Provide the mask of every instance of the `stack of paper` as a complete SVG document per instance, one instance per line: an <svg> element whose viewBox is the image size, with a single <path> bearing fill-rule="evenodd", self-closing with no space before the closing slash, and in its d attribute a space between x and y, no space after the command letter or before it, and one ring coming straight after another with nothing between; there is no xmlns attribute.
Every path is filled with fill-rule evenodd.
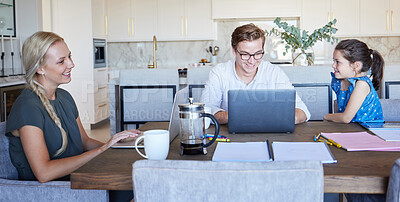
<svg viewBox="0 0 400 202"><path fill-rule="evenodd" d="M323 163L336 163L337 161L333 156L330 151L327 145L323 142L272 142L272 146L274 154L274 161L283 161L306 160L317 160Z"/></svg>
<svg viewBox="0 0 400 202"><path fill-rule="evenodd" d="M378 136L386 141L400 141L400 128L370 128L369 130Z"/></svg>
<svg viewBox="0 0 400 202"><path fill-rule="evenodd" d="M223 142L218 142L216 149L213 156L212 161L272 161L271 155L270 155L268 142L229 142L231 143Z"/></svg>

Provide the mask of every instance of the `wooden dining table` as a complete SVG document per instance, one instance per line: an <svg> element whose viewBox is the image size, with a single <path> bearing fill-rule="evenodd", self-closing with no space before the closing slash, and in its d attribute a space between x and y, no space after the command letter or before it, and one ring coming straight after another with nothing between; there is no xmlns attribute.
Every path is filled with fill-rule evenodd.
<svg viewBox="0 0 400 202"><path fill-rule="evenodd" d="M389 178L392 166L395 160L400 158L400 152L367 151L349 152L343 149L329 146L333 156L337 159L337 163L323 165L324 169L324 193L386 193ZM110 148L71 174L71 189L78 189L119 190L133 190L132 181L132 165L136 160L144 159L133 149L116 149ZM321 132L352 132L367 131L365 128L356 123L345 124L322 121L312 121L296 125L294 133L254 133L230 134L227 129L227 125L220 126L220 134L228 137L233 142L265 141L267 138L270 144L275 141L294 142L313 142L313 136ZM191 160L210 161L212 157L217 144L215 143L207 148L208 153L205 155L200 154L196 155L180 155L180 142L178 136L171 142L169 152L167 159L176 160ZM139 129L142 131L153 129L168 129L168 122L148 122ZM213 125L206 131L212 134L214 130Z"/></svg>

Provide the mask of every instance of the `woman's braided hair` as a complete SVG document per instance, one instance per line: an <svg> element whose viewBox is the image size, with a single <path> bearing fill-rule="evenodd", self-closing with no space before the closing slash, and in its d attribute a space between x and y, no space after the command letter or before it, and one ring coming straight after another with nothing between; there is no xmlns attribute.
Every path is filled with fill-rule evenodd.
<svg viewBox="0 0 400 202"><path fill-rule="evenodd" d="M27 83L27 87L31 89L34 93L38 95L44 106L46 110L52 119L60 129L62 138L62 145L56 152L52 157L56 157L62 154L65 150L68 143L67 135L65 131L62 127L60 120L57 115L54 109L46 95L46 90L37 80L38 75L37 70L46 63L46 59L45 55L50 46L57 42L64 41L64 39L56 34L51 32L46 32L40 31L27 38L23 45L22 52L22 62L26 72L25 78Z"/></svg>

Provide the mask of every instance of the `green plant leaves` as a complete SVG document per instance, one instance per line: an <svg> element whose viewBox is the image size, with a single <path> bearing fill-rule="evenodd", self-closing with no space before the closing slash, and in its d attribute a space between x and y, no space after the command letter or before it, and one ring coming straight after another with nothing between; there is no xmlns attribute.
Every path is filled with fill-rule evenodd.
<svg viewBox="0 0 400 202"><path fill-rule="evenodd" d="M273 28L269 31L266 30L266 36L270 36L274 35L276 36L280 36L282 40L286 43L284 55L291 49L293 50L300 49L304 52L304 51L313 46L314 46L317 41L322 41L324 40L332 44L337 43L338 39L333 36L337 31L338 29L334 27L337 21L336 19L327 23L326 25L321 28L315 30L309 35L307 30L301 30L297 27L293 26L294 25L289 26L287 22L283 22L278 16L274 21L278 28L285 30L281 31L275 28Z"/></svg>

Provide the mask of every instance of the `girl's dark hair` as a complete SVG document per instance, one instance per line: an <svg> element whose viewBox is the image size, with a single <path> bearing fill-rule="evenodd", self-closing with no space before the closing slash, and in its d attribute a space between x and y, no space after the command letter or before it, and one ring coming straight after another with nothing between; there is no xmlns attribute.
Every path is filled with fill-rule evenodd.
<svg viewBox="0 0 400 202"><path fill-rule="evenodd" d="M378 51L367 48L369 47L365 43L356 39L346 39L348 40L343 40L338 43L335 49L336 50L342 51L344 58L351 63L357 62L357 61L362 63L362 67L361 72L367 72L371 67L371 73L372 81L375 91L379 89L381 81L383 77L384 67L384 59Z"/></svg>
<svg viewBox="0 0 400 202"><path fill-rule="evenodd" d="M244 41L249 41L256 40L260 38L262 39L262 43L264 47L265 39L265 32L257 26L252 23L249 24L247 24L237 27L234 31L231 36L231 43L232 47L236 50L238 43Z"/></svg>

